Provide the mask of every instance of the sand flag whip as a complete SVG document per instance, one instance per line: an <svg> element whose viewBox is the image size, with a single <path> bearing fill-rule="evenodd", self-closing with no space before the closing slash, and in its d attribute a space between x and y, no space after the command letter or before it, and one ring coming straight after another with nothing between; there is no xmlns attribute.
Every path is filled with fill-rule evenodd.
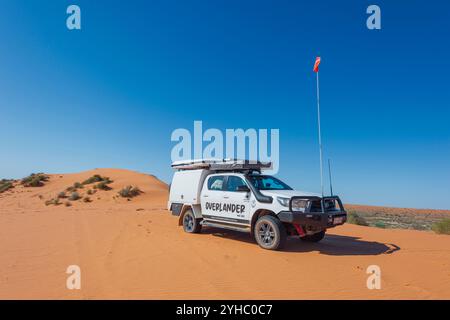
<svg viewBox="0 0 450 320"><path fill-rule="evenodd" d="M317 57L315 61L314 67L313 71L316 73L317 99L318 122L318 137L319 141L320 157L320 167L321 189L321 193L322 197L324 196L323 177L323 160L322 151L321 130L320 114L320 110L319 79L319 65L321 61L321 57Z"/></svg>

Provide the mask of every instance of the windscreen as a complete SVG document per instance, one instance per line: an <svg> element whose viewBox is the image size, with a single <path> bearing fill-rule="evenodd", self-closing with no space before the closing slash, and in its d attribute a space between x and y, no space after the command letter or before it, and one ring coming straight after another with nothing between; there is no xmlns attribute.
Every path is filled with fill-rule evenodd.
<svg viewBox="0 0 450 320"><path fill-rule="evenodd" d="M292 188L288 186L288 185L276 178L271 176L263 175L250 175L249 179L255 188L259 190L292 190Z"/></svg>

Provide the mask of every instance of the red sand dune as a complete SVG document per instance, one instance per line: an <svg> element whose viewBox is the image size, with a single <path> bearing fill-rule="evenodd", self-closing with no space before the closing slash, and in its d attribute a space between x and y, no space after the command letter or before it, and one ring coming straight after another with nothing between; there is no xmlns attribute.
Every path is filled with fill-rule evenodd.
<svg viewBox="0 0 450 320"><path fill-rule="evenodd" d="M450 237L422 231L379 229L348 224L331 230L321 244L310 244L291 238L283 252L266 251L258 247L249 235L215 229L206 229L200 234L186 234L177 224L177 219L165 210L167 198L167 186L152 176L126 170L99 169L77 174L52 175L44 187L30 188L19 186L0 195L0 299L192 299L196 298L215 299L321 299L450 299ZM81 182L94 174L107 175L113 180L111 191L97 191L89 204L79 201L70 207L43 204L49 199L75 182ZM66 285L66 268L70 265L80 265L82 290L67 290ZM381 290L369 290L366 286L366 267L377 264L381 269ZM118 190L127 185L137 185L144 193L130 201L116 197Z"/></svg>

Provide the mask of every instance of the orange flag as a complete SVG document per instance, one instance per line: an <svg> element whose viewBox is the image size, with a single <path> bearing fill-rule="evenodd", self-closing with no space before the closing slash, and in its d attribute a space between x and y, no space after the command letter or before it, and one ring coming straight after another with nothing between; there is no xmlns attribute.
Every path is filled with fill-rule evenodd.
<svg viewBox="0 0 450 320"><path fill-rule="evenodd" d="M321 58L319 57L317 57L315 61L314 67L313 71L316 72L320 71L319 70L319 65L321 61Z"/></svg>

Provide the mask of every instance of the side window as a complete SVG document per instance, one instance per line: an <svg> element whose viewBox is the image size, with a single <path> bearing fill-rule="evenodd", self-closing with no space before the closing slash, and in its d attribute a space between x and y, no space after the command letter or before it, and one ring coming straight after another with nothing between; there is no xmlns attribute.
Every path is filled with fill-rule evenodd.
<svg viewBox="0 0 450 320"><path fill-rule="evenodd" d="M227 191L237 191L238 187L241 186L246 186L246 184L243 180L242 178L235 176L230 176L228 177L227 186Z"/></svg>
<svg viewBox="0 0 450 320"><path fill-rule="evenodd" d="M211 190L217 190L221 191L223 190L224 176L213 176L208 179L208 189Z"/></svg>

